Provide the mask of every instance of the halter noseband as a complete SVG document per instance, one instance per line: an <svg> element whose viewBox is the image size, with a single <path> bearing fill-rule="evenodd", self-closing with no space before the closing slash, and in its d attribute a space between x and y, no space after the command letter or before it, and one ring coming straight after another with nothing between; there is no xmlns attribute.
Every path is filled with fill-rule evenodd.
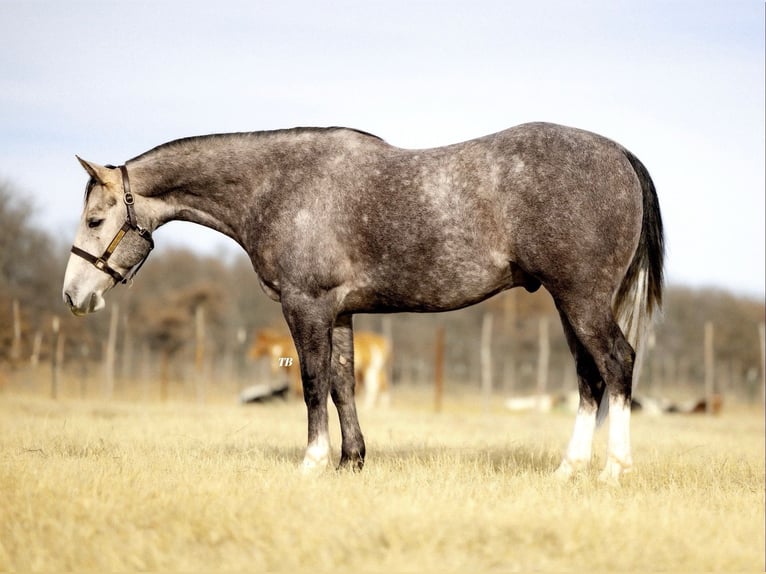
<svg viewBox="0 0 766 574"><path fill-rule="evenodd" d="M133 278L146 260L154 247L154 243L150 232L138 225L134 208L134 197L130 190L130 184L125 164L119 167L122 175L123 189L123 200L126 206L127 214L125 222L109 244L101 256L97 257L75 246L71 247L71 252L89 262L101 271L109 275L118 283L126 284ZM139 262L130 269L124 276L107 264L109 259L127 233L132 230L136 231L140 237L148 243L149 249Z"/></svg>

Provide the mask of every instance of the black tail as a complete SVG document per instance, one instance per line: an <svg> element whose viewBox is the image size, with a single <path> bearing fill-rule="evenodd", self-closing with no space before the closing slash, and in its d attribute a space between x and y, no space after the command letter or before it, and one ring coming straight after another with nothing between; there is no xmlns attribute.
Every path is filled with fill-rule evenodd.
<svg viewBox="0 0 766 574"><path fill-rule="evenodd" d="M663 271L665 250L663 225L656 190L652 180L646 168L640 160L627 150L623 150L627 158L631 164L640 182L643 193L643 214L642 229L637 250L616 296L616 303L626 298L631 286L637 279L639 272L643 269L647 274L646 313L650 315L661 307L664 283Z"/></svg>

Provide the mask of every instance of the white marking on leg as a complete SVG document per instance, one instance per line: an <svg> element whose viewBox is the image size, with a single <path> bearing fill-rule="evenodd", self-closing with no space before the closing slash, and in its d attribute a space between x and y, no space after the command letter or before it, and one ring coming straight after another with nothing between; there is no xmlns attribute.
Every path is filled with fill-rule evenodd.
<svg viewBox="0 0 766 574"><path fill-rule="evenodd" d="M592 456L592 445L593 437L596 425L596 409L591 409L581 406L578 410L576 417L573 433L564 457L555 474L559 478L567 480L576 472L588 466Z"/></svg>
<svg viewBox="0 0 766 574"><path fill-rule="evenodd" d="M309 473L326 468L329 464L330 446L329 436L326 434L319 434L315 440L308 444L301 469L305 473Z"/></svg>
<svg viewBox="0 0 766 574"><path fill-rule="evenodd" d="M632 460L630 444L630 424L631 412L630 403L622 397L615 397L609 396L609 434L606 465L599 477L600 482L619 483L620 476L630 472L632 468Z"/></svg>

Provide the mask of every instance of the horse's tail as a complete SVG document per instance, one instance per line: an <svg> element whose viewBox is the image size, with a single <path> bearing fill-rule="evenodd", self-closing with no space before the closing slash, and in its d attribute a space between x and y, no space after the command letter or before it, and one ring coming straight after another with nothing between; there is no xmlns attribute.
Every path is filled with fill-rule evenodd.
<svg viewBox="0 0 766 574"><path fill-rule="evenodd" d="M628 150L623 151L635 172L641 185L643 198L643 211L642 226L638 245L631 262L613 300L613 313L626 338L636 353L633 371L633 385L637 384L640 373L644 344L654 313L661 309L663 290L664 238L662 221L655 187L645 166ZM601 399L596 420L601 424L608 413L608 400Z"/></svg>

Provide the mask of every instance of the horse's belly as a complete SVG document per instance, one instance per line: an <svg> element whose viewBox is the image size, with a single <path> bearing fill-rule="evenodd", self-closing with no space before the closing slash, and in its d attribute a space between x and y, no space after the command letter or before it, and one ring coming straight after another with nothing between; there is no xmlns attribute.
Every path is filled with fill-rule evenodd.
<svg viewBox="0 0 766 574"><path fill-rule="evenodd" d="M477 303L501 291L517 285L526 285L526 278L534 281L508 261L502 262L478 258L470 261L452 262L448 265L417 266L400 266L377 270L365 275L365 279L355 288L350 290L346 298L348 306L347 311L356 312L437 312L457 309Z"/></svg>

